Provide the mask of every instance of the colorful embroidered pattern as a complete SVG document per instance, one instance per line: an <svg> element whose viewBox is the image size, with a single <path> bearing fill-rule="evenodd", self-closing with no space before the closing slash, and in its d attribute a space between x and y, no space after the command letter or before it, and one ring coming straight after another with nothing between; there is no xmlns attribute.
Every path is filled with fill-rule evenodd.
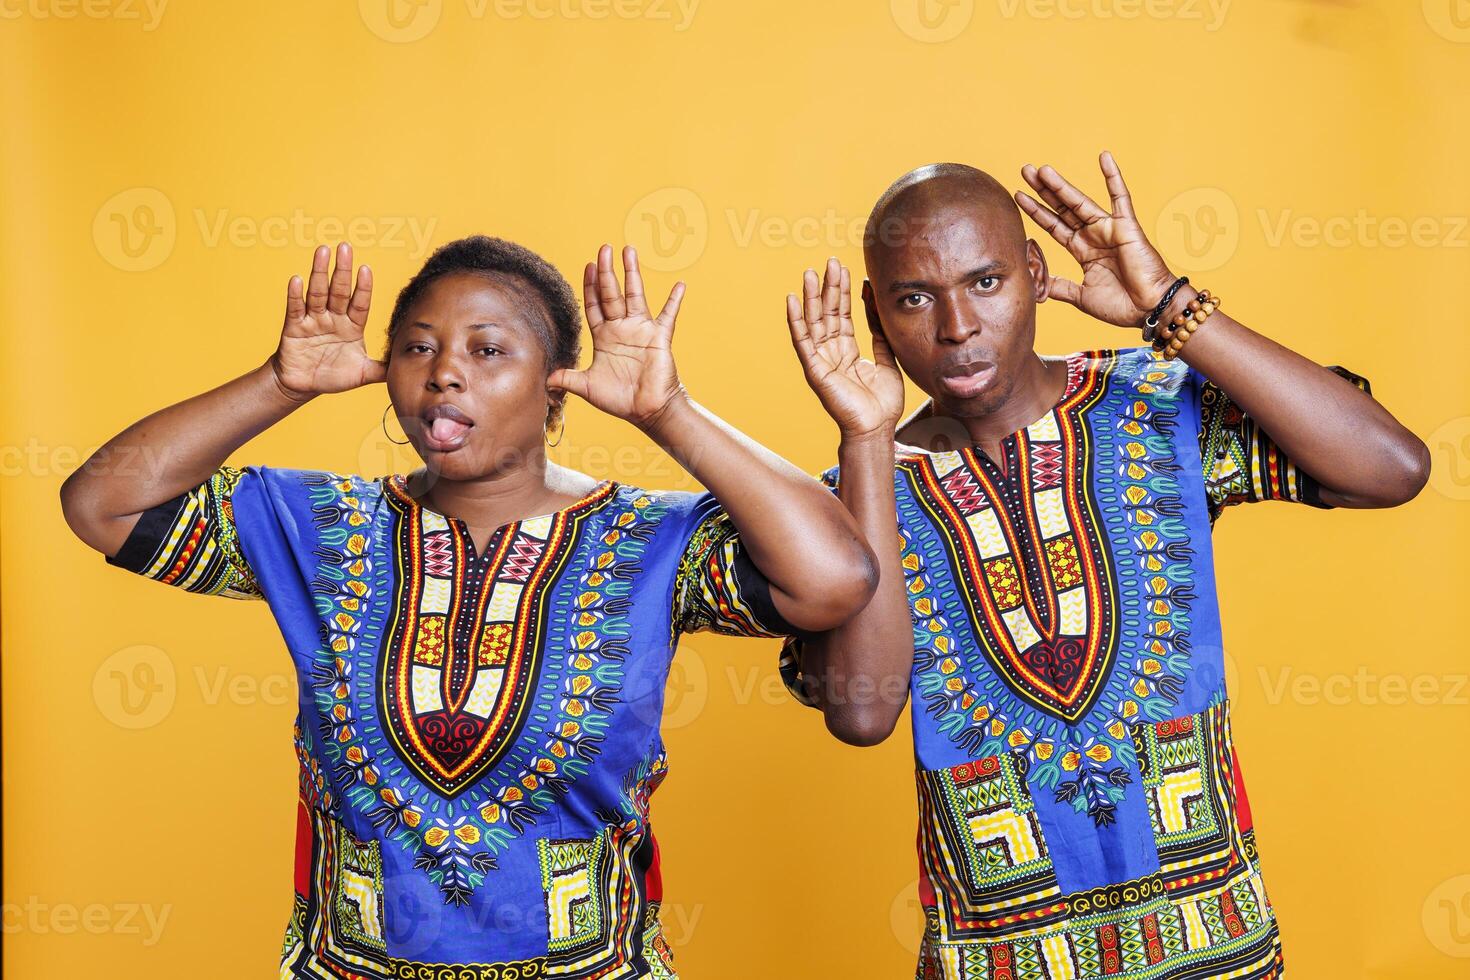
<svg viewBox="0 0 1470 980"><path fill-rule="evenodd" d="M242 477L242 470L222 466L211 478L198 487L143 514L130 538L117 555L108 557L108 562L190 592L240 599L264 598L254 575L239 548L230 495Z"/></svg>
<svg viewBox="0 0 1470 980"><path fill-rule="evenodd" d="M1202 381L1200 388L1202 414L1200 434L1200 450L1205 474L1211 521L1216 520L1225 507L1240 503L1270 500L1285 500L1320 505L1319 488L1309 475L1299 469L1261 429L1256 422L1212 382ZM1371 387L1367 379L1338 366L1330 366L1330 370L1370 395Z"/></svg>
<svg viewBox="0 0 1470 980"><path fill-rule="evenodd" d="M971 447L933 457L911 457L901 469L912 482L914 495L936 526L955 530L944 542L967 603L969 621L978 627L996 673L1018 698L1043 713L1071 723L1090 711L1116 658L1117 607L1109 548L1093 505L1086 456L1086 434L1081 418L1103 390L1097 374L1082 375L1079 362L1073 362L1068 394L1056 408L1007 443L1004 471Z"/></svg>
<svg viewBox="0 0 1470 980"><path fill-rule="evenodd" d="M496 763L518 735L525 721L529 694L540 674L540 633L546 613L546 582L560 574L578 532L577 526L613 489L609 484L576 509L499 528L483 557L467 553L474 548L461 526L419 506L396 482L389 482L389 500L396 513L399 609L380 666L378 701L385 706L392 745L419 777L448 799L456 796Z"/></svg>
<svg viewBox="0 0 1470 980"><path fill-rule="evenodd" d="M1117 976L1138 980L1275 976L1280 970L1279 940L1257 866L1254 833L1224 714L1224 668L1209 531L1221 507L1250 500L1289 499L1317 502L1313 485L1249 418L1189 366L1142 348L1069 355L1065 391L1056 405L1030 426L1002 439L995 460L972 447L933 453L901 446L894 472L903 573L913 624L912 720L919 775L921 894L928 922L919 976L1024 980ZM783 648L781 670L794 695L807 702L797 639Z"/></svg>
<svg viewBox="0 0 1470 980"><path fill-rule="evenodd" d="M764 589L751 587L764 584L743 554L737 532L727 513L714 510L694 530L688 547L681 558L676 576L672 622L678 631L688 633L707 631L746 637L780 637L790 632L771 605Z"/></svg>
<svg viewBox="0 0 1470 980"><path fill-rule="evenodd" d="M1247 855L1235 805L1236 786L1226 704L1221 703L1202 713L1134 727L1160 869L1135 879L1066 894L1059 887L1046 838L1025 784L1025 756L1019 753L981 759L947 769L920 772L921 899L926 907L926 935L918 975L922 978L1124 977L1139 980L1162 977L1275 976L1281 964L1276 927L1253 858Z"/></svg>

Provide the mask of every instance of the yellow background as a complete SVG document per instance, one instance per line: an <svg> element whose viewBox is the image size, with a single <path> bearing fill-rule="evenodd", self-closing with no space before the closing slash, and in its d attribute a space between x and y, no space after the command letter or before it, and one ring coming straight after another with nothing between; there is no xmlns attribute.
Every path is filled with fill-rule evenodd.
<svg viewBox="0 0 1470 980"><path fill-rule="evenodd" d="M1470 477L1465 281L1470 265L1464 97L1470 77L1470 3L1452 0L1074 0L863 0L800 4L770 0L656 0L372 0L305 3L170 1L158 17L137 0L0 0L0 92L5 117L0 192L3 440L4 962L6 977L264 976L272 972L290 903L295 781L287 659L265 608L176 594L110 568L69 535L57 506L58 483L84 454L136 417L253 368L273 351L287 276L306 269L312 244L349 230L377 274L376 339L394 295L433 244L479 231L539 249L572 277L603 240L641 244L652 290L690 283L675 348L686 384L706 404L811 471L831 462L835 432L802 384L782 323L783 295L828 254L861 263L853 226L892 177L934 159L974 162L1016 186L1021 164L1050 162L1094 193L1099 149L1118 155L1146 226L1174 265L1225 296L1234 315L1312 357L1369 375L1377 395L1435 450L1433 485L1398 511L1322 513L1278 504L1230 511L1215 534L1238 740L1292 976L1442 978L1470 973L1470 856L1464 762L1470 715L1463 619ZM684 644L669 703L670 776L654 810L666 867L666 924L688 979L909 976L916 937L914 803L907 727L876 750L843 748L779 691L771 644L698 637ZM234 461L376 473L397 465L377 431L386 396L380 387L319 400L240 451ZM689 481L626 426L579 405L571 410L562 461L629 482L686 487ZM1041 309L1040 347L1049 353L1137 341L1054 303Z"/></svg>

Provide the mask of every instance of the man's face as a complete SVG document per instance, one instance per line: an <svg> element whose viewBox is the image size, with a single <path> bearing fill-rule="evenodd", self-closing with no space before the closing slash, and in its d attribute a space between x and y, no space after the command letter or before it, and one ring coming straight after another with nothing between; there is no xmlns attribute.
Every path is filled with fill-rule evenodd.
<svg viewBox="0 0 1470 980"><path fill-rule="evenodd" d="M924 204L881 229L866 254L869 278L863 293L870 316L876 315L903 371L932 398L937 413L958 418L988 415L1008 400L1034 350L1036 304L1045 299L1048 278L1044 259L1038 247L1018 231L1015 215L1000 210L1005 205L965 202Z"/></svg>

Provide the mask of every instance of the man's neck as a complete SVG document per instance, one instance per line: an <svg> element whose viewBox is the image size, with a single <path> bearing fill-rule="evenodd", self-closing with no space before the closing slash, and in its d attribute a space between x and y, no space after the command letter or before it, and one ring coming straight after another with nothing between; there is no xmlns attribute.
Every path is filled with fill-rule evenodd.
<svg viewBox="0 0 1470 980"><path fill-rule="evenodd" d="M982 449L993 459L998 458L1003 440L1041 418L1061 399L1066 387L1067 371L1065 359L1046 360L1034 355L1026 363L1023 376L1018 379L1003 403L980 415L952 414L943 402L930 401L901 426L898 435L899 441L934 450L954 449L957 441L963 440Z"/></svg>

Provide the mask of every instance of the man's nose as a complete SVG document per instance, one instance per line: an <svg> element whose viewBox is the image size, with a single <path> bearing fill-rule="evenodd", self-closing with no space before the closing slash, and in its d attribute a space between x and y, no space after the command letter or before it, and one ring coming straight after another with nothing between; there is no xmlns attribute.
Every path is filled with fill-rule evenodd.
<svg viewBox="0 0 1470 980"><path fill-rule="evenodd" d="M977 311L969 303L951 301L941 304L937 334L941 342L962 343L982 331L982 321Z"/></svg>

